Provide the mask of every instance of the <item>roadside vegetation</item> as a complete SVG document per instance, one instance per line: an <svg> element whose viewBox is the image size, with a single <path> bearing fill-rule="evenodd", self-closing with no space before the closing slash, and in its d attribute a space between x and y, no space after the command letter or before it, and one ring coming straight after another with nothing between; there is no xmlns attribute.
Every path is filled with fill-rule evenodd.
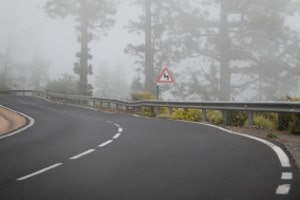
<svg viewBox="0 0 300 200"><path fill-rule="evenodd" d="M277 138L278 131L285 131L287 130L294 134L300 134L300 114L282 113L258 112L254 113L253 120L253 125L258 128L266 129L268 131L267 138ZM231 111L227 112L227 119L225 124L223 120L223 116L221 111L213 110L206 110L206 118L207 122L217 125L223 124L229 126L237 126L239 127L248 126L247 116L247 112L239 111ZM188 109L180 108L172 109L172 113L170 113L169 109L163 107L159 109L159 118L167 118L175 120L182 120L199 122L202 121L202 110L198 109ZM153 100L156 98L149 93L145 92L138 92L130 94L133 101L146 100ZM155 117L157 111L152 107L143 107L137 111L138 113L144 116L151 117ZM296 98L286 97L286 101L300 101L300 98Z"/></svg>

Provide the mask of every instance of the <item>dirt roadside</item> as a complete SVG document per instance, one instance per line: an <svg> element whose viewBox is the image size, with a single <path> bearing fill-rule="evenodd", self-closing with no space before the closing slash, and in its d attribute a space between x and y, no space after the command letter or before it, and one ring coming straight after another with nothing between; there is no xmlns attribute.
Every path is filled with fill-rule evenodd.
<svg viewBox="0 0 300 200"><path fill-rule="evenodd" d="M277 138L271 139L267 136L269 132L268 130L262 128L250 127L230 127L226 126L228 127L223 127L230 130L241 133L250 135L264 139L265 139L277 142L285 146L288 151L292 156L293 157L298 168L299 170L300 168L300 135L294 135L288 132L286 132L282 131L277 133Z"/></svg>
<svg viewBox="0 0 300 200"><path fill-rule="evenodd" d="M0 107L0 136L17 129L25 125L26 123L26 119L22 116L14 112L9 110L2 107Z"/></svg>

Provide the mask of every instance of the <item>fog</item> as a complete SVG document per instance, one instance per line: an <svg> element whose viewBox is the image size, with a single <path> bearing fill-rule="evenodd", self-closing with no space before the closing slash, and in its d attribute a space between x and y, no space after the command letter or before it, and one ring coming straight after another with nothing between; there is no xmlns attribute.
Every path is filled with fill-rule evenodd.
<svg viewBox="0 0 300 200"><path fill-rule="evenodd" d="M11 89L44 89L49 81L61 78L65 74L77 79L80 77L74 73L74 63L79 61L75 55L81 48L75 28L78 23L73 16L50 18L43 8L47 0L0 0L0 70L2 82L5 76L5 87ZM291 58L291 71L276 73L280 77L286 77L278 80L276 76L263 79L268 76L261 72L257 75L253 73L243 74L236 74L231 71L230 78L230 94L225 97L218 97L218 92L228 90L222 87L222 74L219 70L218 61L212 59L212 54L206 56L209 51L203 53L203 49L209 49L219 44L202 38L193 40L187 42L199 42L197 53L202 55L194 55L196 51L193 46L183 47L178 52L173 49L181 46L180 42L170 48L170 52L163 52L164 46L168 34L174 36L174 40L183 37L164 29L166 33L159 35L161 42L153 39L154 59L153 64L154 70L152 79L154 83L161 69L167 66L175 77L176 82L171 86L161 87L162 98L176 100L277 100L287 95L294 96L300 95L300 73L299 58L293 51L293 56L288 56L279 62L290 62L286 60ZM127 98L133 90L140 91L149 91L153 93L152 89L147 90L147 85L143 86L145 79L143 67L148 64L143 63L144 57L134 48L128 50L128 44L138 45L144 43L144 34L137 30L129 31L129 21L137 21L144 12L144 7L131 1L123 0L117 5L117 13L113 16L115 23L107 32L107 36L102 36L89 42L90 53L93 58L87 62L93 66L93 74L88 76L88 81L94 88L92 95L115 98ZM288 47L295 41L299 43L300 21L297 12L288 16L284 17L285 23L293 32L291 38L286 39ZM219 8L215 3L211 5L196 5L200 8L206 7L207 20L215 19L220 20ZM235 61L228 61L230 68L240 71L254 63L248 59L235 58ZM260 51L257 44L252 44L257 50L257 59L268 53ZM276 79L281 82L276 89L268 89ZM239 16L231 15L227 17L230 22L235 20L240 21ZM204 33L221 34L219 30L212 29ZM229 32L229 37L236 38L235 32ZM261 46L268 51L272 51L271 46ZM107 91L107 85L115 85L114 88ZM38 79L38 84L31 83L32 79ZM294 50L299 52L300 47L298 43ZM188 0L194 8L197 3ZM278 52L284 52L285 46L278 44L283 50ZM291 83L282 84L287 79L291 80ZM154 6L159 5L158 1L153 1ZM154 28L156 22L154 17L152 24ZM271 62L266 67L277 64ZM281 70L280 65L273 70ZM263 65L263 61L258 61L259 65ZM237 88L245 82L245 86ZM232 44L238 46L234 42L232 38ZM268 92L277 94L272 96ZM217 78L219 83L215 85ZM138 82L141 86L136 86ZM155 6L152 11L155 12ZM38 67L34 67L35 63Z"/></svg>

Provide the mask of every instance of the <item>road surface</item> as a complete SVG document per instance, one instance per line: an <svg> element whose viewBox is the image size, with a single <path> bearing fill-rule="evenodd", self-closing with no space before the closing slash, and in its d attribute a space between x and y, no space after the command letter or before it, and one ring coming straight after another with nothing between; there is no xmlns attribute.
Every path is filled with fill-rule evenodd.
<svg viewBox="0 0 300 200"><path fill-rule="evenodd" d="M290 166L286 166L271 147L259 141L226 132L217 128L200 124L168 120L148 119L126 114L104 112L73 106L55 103L32 97L0 96L0 104L26 114L34 119L34 125L18 134L0 140L0 199L7 200L45 200L49 199L72 200L80 199L91 200L97 199L114 200L182 200L219 199L226 200L241 199L245 200L300 199L300 177L290 158Z"/></svg>

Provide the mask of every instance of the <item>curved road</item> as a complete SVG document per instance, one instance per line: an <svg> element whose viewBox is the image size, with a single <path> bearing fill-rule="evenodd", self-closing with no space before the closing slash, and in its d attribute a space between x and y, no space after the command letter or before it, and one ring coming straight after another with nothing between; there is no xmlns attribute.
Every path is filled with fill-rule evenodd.
<svg viewBox="0 0 300 200"><path fill-rule="evenodd" d="M162 200L237 199L251 200L294 199L300 199L300 180L299 173L294 166L282 166L275 152L268 146L255 140L228 133L222 130L205 125L167 120L146 119L124 114L102 112L73 106L54 103L33 97L22 97L0 96L0 104L31 116L35 121L34 125L21 133L0 140L0 199L7 200L24 200L83 199L92 200L96 199L115 200Z"/></svg>

